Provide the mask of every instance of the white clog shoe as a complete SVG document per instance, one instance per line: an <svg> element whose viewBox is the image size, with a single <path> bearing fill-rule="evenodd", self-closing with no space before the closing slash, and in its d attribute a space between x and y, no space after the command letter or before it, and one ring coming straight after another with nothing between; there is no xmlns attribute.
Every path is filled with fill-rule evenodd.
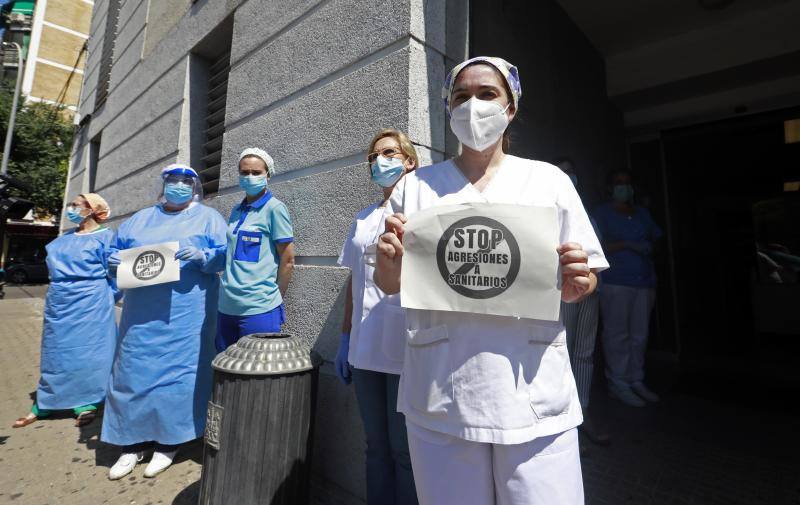
<svg viewBox="0 0 800 505"><path fill-rule="evenodd" d="M163 452L155 451L151 459L144 472L144 477L148 478L152 478L166 470L172 463L177 451Z"/></svg>
<svg viewBox="0 0 800 505"><path fill-rule="evenodd" d="M140 453L123 453L117 461L111 468L107 477L111 480L118 480L132 472L138 462L142 461L143 457L143 453L139 452Z"/></svg>

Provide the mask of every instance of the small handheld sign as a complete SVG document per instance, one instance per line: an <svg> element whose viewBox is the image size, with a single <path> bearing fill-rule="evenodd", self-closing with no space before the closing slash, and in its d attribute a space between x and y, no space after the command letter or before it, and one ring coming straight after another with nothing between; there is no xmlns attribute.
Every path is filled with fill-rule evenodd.
<svg viewBox="0 0 800 505"><path fill-rule="evenodd" d="M556 208L498 204L471 203L430 208L414 214L409 218L403 240L404 250L401 285L401 299L403 307L416 309L454 311L521 317L554 321L559 319L560 293L558 286L558 239Z"/></svg>
<svg viewBox="0 0 800 505"><path fill-rule="evenodd" d="M178 241L166 243L150 245L120 251L120 258L121 262L117 270L117 284L120 289L128 289L177 281L180 277L180 262L173 257L179 248Z"/></svg>

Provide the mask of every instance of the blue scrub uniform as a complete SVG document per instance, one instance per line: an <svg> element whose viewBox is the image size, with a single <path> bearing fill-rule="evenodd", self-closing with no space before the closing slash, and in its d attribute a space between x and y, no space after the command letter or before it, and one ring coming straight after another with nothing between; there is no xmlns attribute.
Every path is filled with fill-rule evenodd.
<svg viewBox="0 0 800 505"><path fill-rule="evenodd" d="M108 276L107 260L113 236L112 230L101 229L92 233L80 234L69 232L47 244L47 264L51 281L46 298L41 349L41 375L37 389L37 403L40 410L53 410L70 409L104 401L117 341L117 330L114 314L114 287Z"/></svg>
<svg viewBox="0 0 800 505"><path fill-rule="evenodd" d="M204 429L212 375L210 364L214 356L213 342L216 325L216 311L219 284L217 274L224 266L225 248L225 221L217 211L204 205L195 203L179 213L168 213L159 205L140 210L120 226L115 244L118 250L178 240L181 247L193 246L203 250L205 258L202 264L182 261L180 281L126 290L120 329L121 341L110 379L101 436L104 442L119 445L130 445L152 441L169 445L180 444L200 437Z"/></svg>
<svg viewBox="0 0 800 505"><path fill-rule="evenodd" d="M643 382L645 377L645 361L651 314L655 302L657 277L652 255L645 249L641 249L642 243L650 246L664 234L644 207L635 206L632 215L628 216L617 212L611 203L599 206L594 215L604 239L609 243L626 242L640 244L637 248L627 247L606 255L611 267L602 273L602 286L600 290L600 310L603 322L603 327L601 340L605 357L605 372L610 391L614 394L634 394L631 387Z"/></svg>
<svg viewBox="0 0 800 505"><path fill-rule="evenodd" d="M246 200L232 210L228 225L227 238L228 247L225 271L223 275L219 306L219 319L216 343L217 351L221 352L246 334L279 332L285 320L283 301L277 282L280 256L277 252L277 245L293 242L293 232L288 210L284 204L267 191L263 196L248 205Z"/></svg>
<svg viewBox="0 0 800 505"><path fill-rule="evenodd" d="M611 203L599 205L594 214L596 225L606 242L646 242L650 244L663 236L663 232L653 220L649 212L643 207L635 206L632 216L626 216L616 211ZM603 284L628 286L639 288L654 288L656 284L656 274L654 264L650 255L637 252L629 248L624 248L620 250L606 255L611 268L601 273Z"/></svg>

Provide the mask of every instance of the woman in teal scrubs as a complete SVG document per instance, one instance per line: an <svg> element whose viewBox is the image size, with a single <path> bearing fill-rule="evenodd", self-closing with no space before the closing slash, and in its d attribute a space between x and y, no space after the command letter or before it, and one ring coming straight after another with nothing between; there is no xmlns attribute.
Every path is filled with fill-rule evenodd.
<svg viewBox="0 0 800 505"><path fill-rule="evenodd" d="M270 333L279 332L285 319L283 299L291 277L294 264L293 231L288 211L284 203L274 197L268 187L268 180L274 175L274 162L266 152L257 148L249 148L242 152L239 159L239 183L246 195L242 202L234 208L229 219L227 235L228 245L225 271L222 277L219 304L218 327L216 342L217 351L221 352L245 335L256 333Z"/></svg>

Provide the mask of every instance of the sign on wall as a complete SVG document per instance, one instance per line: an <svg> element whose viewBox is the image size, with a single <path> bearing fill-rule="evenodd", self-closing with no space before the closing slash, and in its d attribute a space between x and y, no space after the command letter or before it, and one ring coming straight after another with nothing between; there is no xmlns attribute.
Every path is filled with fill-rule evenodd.
<svg viewBox="0 0 800 505"><path fill-rule="evenodd" d="M554 321L558 320L560 307L557 212L555 208L498 204L472 203L452 206L433 207L414 214L409 218L403 240L404 250L401 285L401 302L405 308L466 312L521 317Z"/></svg>

